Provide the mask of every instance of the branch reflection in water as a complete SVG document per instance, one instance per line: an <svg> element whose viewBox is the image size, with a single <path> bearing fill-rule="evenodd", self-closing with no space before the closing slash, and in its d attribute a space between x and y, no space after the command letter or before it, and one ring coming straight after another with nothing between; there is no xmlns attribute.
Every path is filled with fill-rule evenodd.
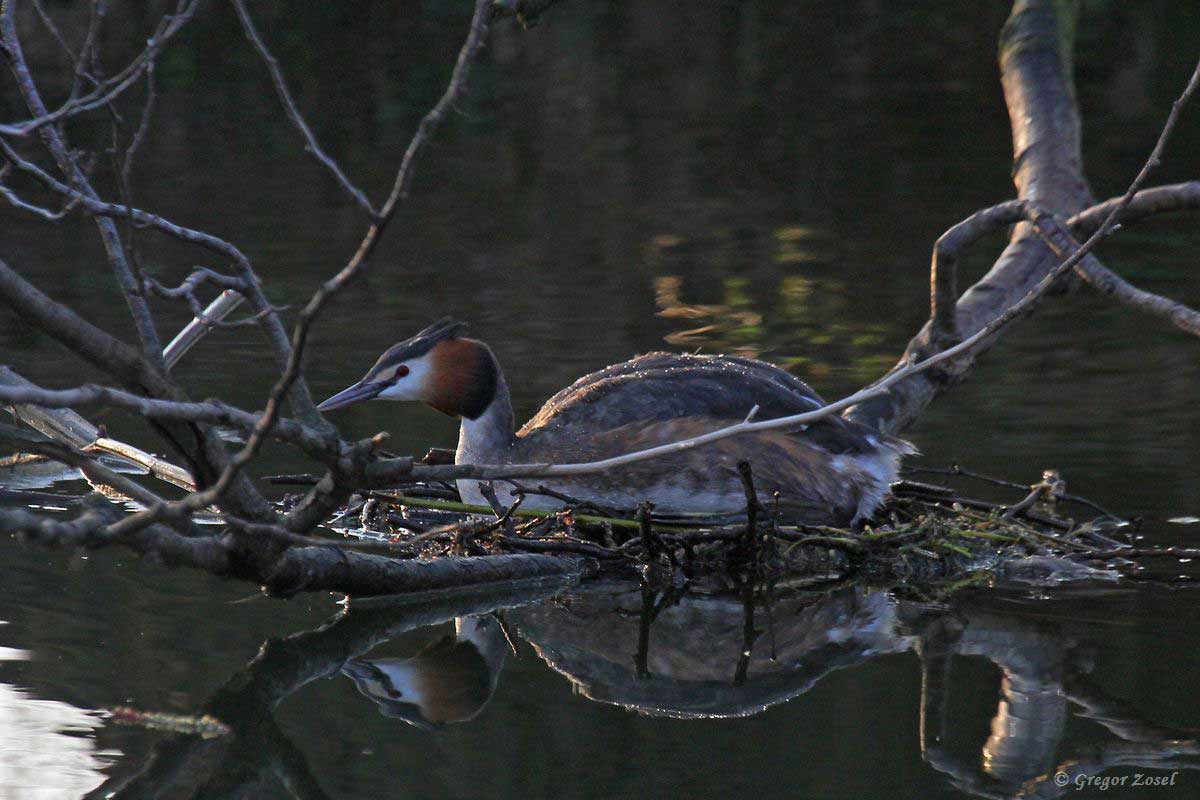
<svg viewBox="0 0 1200 800"><path fill-rule="evenodd" d="M980 797L1062 796L1073 789L1075 776L1094 776L1116 768L1199 769L1200 751L1194 732L1153 724L1090 680L1099 648L1066 620L1030 615L1021 603L998 603L996 594L962 590L947 600L906 599L895 592L852 586L827 592L768 598L748 588L741 600L630 590L625 585L569 587L566 579L540 580L498 590L354 603L325 627L265 643L257 657L202 708L232 728L234 735L208 739L180 735L162 741L134 776L113 779L93 792L95 797L136 797L168 788L184 796L245 790L280 791L303 798L326 796L299 750L280 731L271 715L276 704L317 678L345 675L387 715L428 731L479 717L496 689L510 648L511 630L583 697L648 715L681 719L749 717L804 694L833 672L897 654L915 653L921 667L919 744L922 759L952 785ZM984 744L963 745L974 726L950 710L950 665L961 656L982 658L999 668L990 732ZM408 658L363 658L373 648L417 628L429 628L429 642ZM1079 749L1065 737L1071 711L1108 729L1108 741ZM1114 590L1080 587L1080 594Z"/></svg>

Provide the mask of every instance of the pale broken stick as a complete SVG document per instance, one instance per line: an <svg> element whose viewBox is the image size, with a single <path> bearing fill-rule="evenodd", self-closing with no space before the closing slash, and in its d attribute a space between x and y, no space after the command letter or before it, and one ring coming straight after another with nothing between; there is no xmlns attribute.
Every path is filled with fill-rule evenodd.
<svg viewBox="0 0 1200 800"><path fill-rule="evenodd" d="M180 467L131 445L102 435L101 430L72 409L49 409L27 404L11 405L12 414L22 422L51 439L87 453L112 455L146 469L151 475L188 491L195 491L195 485L190 474ZM0 365L0 384L21 387L34 385L8 367Z"/></svg>
<svg viewBox="0 0 1200 800"><path fill-rule="evenodd" d="M194 317L171 341L163 350L163 358L168 370L172 369L187 351L193 346L217 323L222 321L244 301L244 297L239 293L231 289L226 289L204 309L202 316Z"/></svg>
<svg viewBox="0 0 1200 800"><path fill-rule="evenodd" d="M12 406L13 414L23 422L49 438L88 453L112 455L146 469L151 475L188 491L195 491L197 487L187 470L127 443L104 436L99 428L71 409L49 409L26 404ZM224 319L243 302L244 298L237 292L226 290L204 309L203 316L196 317L176 335L163 351L163 358L169 370L212 328L214 323ZM0 384L16 386L28 386L32 384L10 368L0 365Z"/></svg>

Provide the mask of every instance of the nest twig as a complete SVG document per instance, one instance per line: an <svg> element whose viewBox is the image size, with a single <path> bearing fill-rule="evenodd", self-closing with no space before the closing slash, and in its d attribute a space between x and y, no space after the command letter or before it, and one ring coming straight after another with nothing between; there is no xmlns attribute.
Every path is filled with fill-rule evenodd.
<svg viewBox="0 0 1200 800"><path fill-rule="evenodd" d="M785 524L758 501L749 467L741 471L749 513L740 524L719 524L714 520L656 517L649 503L627 510L601 508L536 487L519 487L509 508L474 507L447 498L446 486L410 485L390 492L372 492L350 504L335 524L348 534L392 542L406 557L433 558L450 554L489 555L528 552L595 559L605 574L717 591L731 590L749 580L809 584L860 577L918 582L961 578L1023 559L1037 559L1042 569L1057 562L1082 564L1159 554L1136 548L1122 531L1133 527L1090 501L1066 493L1060 476L1049 470L1032 486L990 478L956 468L939 473L981 482L1006 490L1021 489L1021 496L1008 503L970 497L949 486L906 480L894 485L893 496L868 525L850 528ZM522 507L527 494L550 496L568 505L557 512ZM1101 516L1082 525L1058 511L1067 502L1101 512Z"/></svg>

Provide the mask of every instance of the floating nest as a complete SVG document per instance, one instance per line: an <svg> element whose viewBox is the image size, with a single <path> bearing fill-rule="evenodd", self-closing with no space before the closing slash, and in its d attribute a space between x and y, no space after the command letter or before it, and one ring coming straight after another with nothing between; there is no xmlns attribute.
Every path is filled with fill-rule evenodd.
<svg viewBox="0 0 1200 800"><path fill-rule="evenodd" d="M605 509L559 496L542 487L519 487L513 507L490 509L463 505L450 485L414 484L355 497L329 525L345 536L376 543L394 557L432 559L449 555L481 557L526 551L593 561L598 574L707 593L737 592L748 585L797 588L854 580L885 583L925 584L983 580L996 577L1045 585L1080 580L1111 580L1140 572L1131 555L1136 524L1115 516L1089 500L1066 493L1063 479L1050 470L1032 487L952 468L943 470L913 470L893 488L892 497L870 523L852 528L782 524L771 510L754 503L745 520L731 525L697 517L656 516L648 504L636 510ZM962 488L914 479L919 473L932 473L957 483L984 483L991 494L1009 494L1011 498L981 499L964 494ZM549 512L521 508L523 498L532 495L554 495L566 503L564 510Z"/></svg>

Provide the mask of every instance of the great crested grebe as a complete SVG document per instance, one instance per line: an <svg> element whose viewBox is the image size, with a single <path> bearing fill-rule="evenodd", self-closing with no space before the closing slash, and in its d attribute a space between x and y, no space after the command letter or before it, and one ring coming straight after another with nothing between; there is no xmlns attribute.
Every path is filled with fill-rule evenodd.
<svg viewBox="0 0 1200 800"><path fill-rule="evenodd" d="M360 691L376 702L384 716L400 718L419 728L430 730L452 723L470 720L479 714L494 692L510 646L500 623L491 615L456 618L454 635L441 638L411 658L351 659L341 667L342 673L352 678Z"/></svg>
<svg viewBox="0 0 1200 800"><path fill-rule="evenodd" d="M755 405L759 421L818 409L825 403L809 386L786 371L764 362L735 356L650 353L584 376L552 397L520 430L515 430L508 386L492 351L481 341L463 337L465 324L445 318L386 351L360 381L318 405L324 412L371 399L421 401L462 421L455 463L499 465L509 463L574 463L594 461L700 435L744 420ZM640 461L604 472L537 481L560 493L609 508L631 508L648 499L659 513L696 513L735 517L745 512L745 495L736 464L747 460L765 505L777 491L783 517L808 524L843 524L867 518L880 503L897 474L900 456L916 452L910 444L835 415L796 429L747 432L684 451ZM478 480L458 479L457 486L465 503L486 504ZM528 507L551 508L562 504L549 498L529 496ZM512 496L498 481L495 493L505 502Z"/></svg>

